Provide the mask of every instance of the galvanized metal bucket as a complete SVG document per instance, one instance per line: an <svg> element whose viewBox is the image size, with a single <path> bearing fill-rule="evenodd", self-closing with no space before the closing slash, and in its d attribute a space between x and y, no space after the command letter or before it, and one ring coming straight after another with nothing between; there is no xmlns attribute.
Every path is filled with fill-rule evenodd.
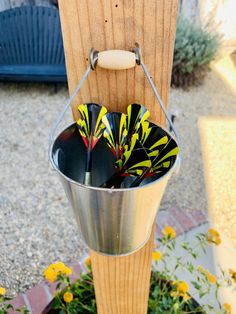
<svg viewBox="0 0 236 314"><path fill-rule="evenodd" d="M179 158L177 157L173 165L165 175L157 180L147 182L138 187L132 188L109 189L98 187L114 172L113 167L114 160L104 140L102 138L95 148L93 153L92 180L94 186L89 186L82 184L85 166L85 148L75 122L54 138L54 134L67 109L83 83L89 72L89 67L79 84L75 92L69 100L65 109L60 116L52 132L50 149L49 150L50 160L53 167L58 173L74 212L80 231L85 242L89 248L103 254L112 255L125 255L134 252L143 246L149 239L154 221L164 192L168 181L174 171L177 171L179 164ZM174 127L166 111L164 111L171 126L174 131ZM158 93L154 87L154 93ZM169 132L163 130L170 136ZM161 106L164 106L161 100ZM106 160L105 166L103 161Z"/></svg>

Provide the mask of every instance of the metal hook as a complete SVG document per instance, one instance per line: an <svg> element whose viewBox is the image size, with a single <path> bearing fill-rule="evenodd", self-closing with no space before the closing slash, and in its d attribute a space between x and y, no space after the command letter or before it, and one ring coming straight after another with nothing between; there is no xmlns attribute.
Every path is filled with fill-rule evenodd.
<svg viewBox="0 0 236 314"><path fill-rule="evenodd" d="M98 51L93 48L92 47L90 51L89 58L92 71L93 69L94 71L97 65L98 59L98 55L99 51Z"/></svg>
<svg viewBox="0 0 236 314"><path fill-rule="evenodd" d="M135 46L131 51L135 53L136 61L137 64L140 65L142 61L141 53L141 49L138 43L136 42L135 41Z"/></svg>

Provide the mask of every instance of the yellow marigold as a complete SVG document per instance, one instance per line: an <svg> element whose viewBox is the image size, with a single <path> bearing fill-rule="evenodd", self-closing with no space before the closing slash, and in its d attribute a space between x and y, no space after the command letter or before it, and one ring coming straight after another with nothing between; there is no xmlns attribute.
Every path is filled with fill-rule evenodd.
<svg viewBox="0 0 236 314"><path fill-rule="evenodd" d="M0 287L0 295L2 296L6 294L6 289L4 287Z"/></svg>
<svg viewBox="0 0 236 314"><path fill-rule="evenodd" d="M173 285L176 286L176 291L171 291L171 293L170 293L173 298L180 297L182 297L184 301L186 301L190 299L190 297L188 293L189 289L189 288L188 284L184 281L180 281L180 282L175 281L174 283L173 281Z"/></svg>
<svg viewBox="0 0 236 314"><path fill-rule="evenodd" d="M64 293L63 298L66 303L68 303L72 302L73 298L73 294L70 292L68 291Z"/></svg>
<svg viewBox="0 0 236 314"><path fill-rule="evenodd" d="M88 267L92 266L91 265L91 258L89 255L85 260L85 265Z"/></svg>
<svg viewBox="0 0 236 314"><path fill-rule="evenodd" d="M167 236L171 238L176 238L176 231L171 227L172 226L166 225L164 229L162 231L163 235Z"/></svg>
<svg viewBox="0 0 236 314"><path fill-rule="evenodd" d="M211 284L216 284L217 279L216 278L215 276L208 271L206 271L205 274L208 280Z"/></svg>
<svg viewBox="0 0 236 314"><path fill-rule="evenodd" d="M63 263L62 262L58 262L50 265L49 266L44 272L44 275L47 281L48 280L49 282L53 282L58 278L56 277L60 274L68 276L72 274L72 270Z"/></svg>
<svg viewBox="0 0 236 314"><path fill-rule="evenodd" d="M217 280L215 276L209 271L206 269L204 269L200 264L197 268L199 272L200 272L205 275L208 280L211 284L216 284Z"/></svg>
<svg viewBox="0 0 236 314"><path fill-rule="evenodd" d="M52 283L57 279L57 273L49 266L44 272L44 276L46 280Z"/></svg>
<svg viewBox="0 0 236 314"><path fill-rule="evenodd" d="M162 253L159 251L154 251L156 252L152 252L152 258L154 261L158 261L162 259Z"/></svg>
<svg viewBox="0 0 236 314"><path fill-rule="evenodd" d="M236 271L232 270L234 269L229 269L229 273L234 282L235 284L236 282Z"/></svg>
<svg viewBox="0 0 236 314"><path fill-rule="evenodd" d="M176 289L177 291L185 294L186 293L189 291L189 287L187 283L184 281L180 281L177 285Z"/></svg>
<svg viewBox="0 0 236 314"><path fill-rule="evenodd" d="M225 310L227 313L227 314L231 314L232 310L231 305L227 303L224 303L223 306Z"/></svg>
<svg viewBox="0 0 236 314"><path fill-rule="evenodd" d="M186 301L190 299L190 297L188 293L184 293L177 291L171 291L170 293L171 297L175 298L180 297L182 297L184 301Z"/></svg>
<svg viewBox="0 0 236 314"><path fill-rule="evenodd" d="M57 274L59 274L60 273L68 276L72 274L72 272L71 268L67 267L63 262L59 262L52 264L52 266Z"/></svg>
<svg viewBox="0 0 236 314"><path fill-rule="evenodd" d="M209 227L208 232L209 234L216 237L220 237L220 235L218 231L214 229L210 228Z"/></svg>
<svg viewBox="0 0 236 314"><path fill-rule="evenodd" d="M211 243L218 245L221 244L221 240L219 232L215 230L210 228L211 229L208 229L207 236L207 240L210 244Z"/></svg>

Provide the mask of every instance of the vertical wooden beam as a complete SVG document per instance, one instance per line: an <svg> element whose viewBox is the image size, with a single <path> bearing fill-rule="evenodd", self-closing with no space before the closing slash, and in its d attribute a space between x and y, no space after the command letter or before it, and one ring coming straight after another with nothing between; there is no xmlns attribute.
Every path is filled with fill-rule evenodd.
<svg viewBox="0 0 236 314"><path fill-rule="evenodd" d="M176 18L179 0L59 0L59 4L69 86L70 93L72 93L88 64L88 56L91 46L100 51L110 49L121 49L128 50L132 48L135 42L139 43L142 49L143 59L149 70L166 106L169 91L175 33ZM128 256L116 257L110 257L91 252L93 270L98 310L98 314L143 314L147 312L147 305L151 267L151 255L153 248L153 234L147 244L137 252ZM158 103L156 101L140 67L123 71L109 71L99 68L91 74L82 88L73 105L73 117L78 118L77 105L83 102L94 102L103 104L114 111L119 110L125 112L127 105L132 102L143 103L151 111L151 120L163 124L165 120Z"/></svg>

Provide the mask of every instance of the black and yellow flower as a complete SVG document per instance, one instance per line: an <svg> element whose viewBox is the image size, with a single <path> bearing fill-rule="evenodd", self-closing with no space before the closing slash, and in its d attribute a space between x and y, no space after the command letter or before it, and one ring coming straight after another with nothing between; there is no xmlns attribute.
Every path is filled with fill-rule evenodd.
<svg viewBox="0 0 236 314"><path fill-rule="evenodd" d="M103 134L103 135L107 142L107 144L110 148L116 159L120 158L124 149L124 146L126 142L127 136L127 117L125 114L117 112L113 112L111 113L107 113L107 114L103 116L102 121L105 127Z"/></svg>
<svg viewBox="0 0 236 314"><path fill-rule="evenodd" d="M139 104L130 104L127 108L127 124L128 140L130 140L133 134L138 133L140 126L145 120L149 117L150 113L145 107Z"/></svg>
<svg viewBox="0 0 236 314"><path fill-rule="evenodd" d="M87 148L93 149L102 135L105 127L102 121L103 116L106 114L107 110L105 107L94 103L89 103L87 104L82 104L78 106L78 109L81 115L81 120L80 118L77 122L78 128L83 140L86 147Z"/></svg>
<svg viewBox="0 0 236 314"><path fill-rule="evenodd" d="M84 180L84 184L91 185L91 179L92 157L92 152L95 146L102 135L105 127L102 121L103 116L106 114L107 110L104 106L101 106L97 104L91 103L86 104L82 104L77 107L81 115L81 117L77 122L80 134L85 145L87 150L86 166Z"/></svg>

